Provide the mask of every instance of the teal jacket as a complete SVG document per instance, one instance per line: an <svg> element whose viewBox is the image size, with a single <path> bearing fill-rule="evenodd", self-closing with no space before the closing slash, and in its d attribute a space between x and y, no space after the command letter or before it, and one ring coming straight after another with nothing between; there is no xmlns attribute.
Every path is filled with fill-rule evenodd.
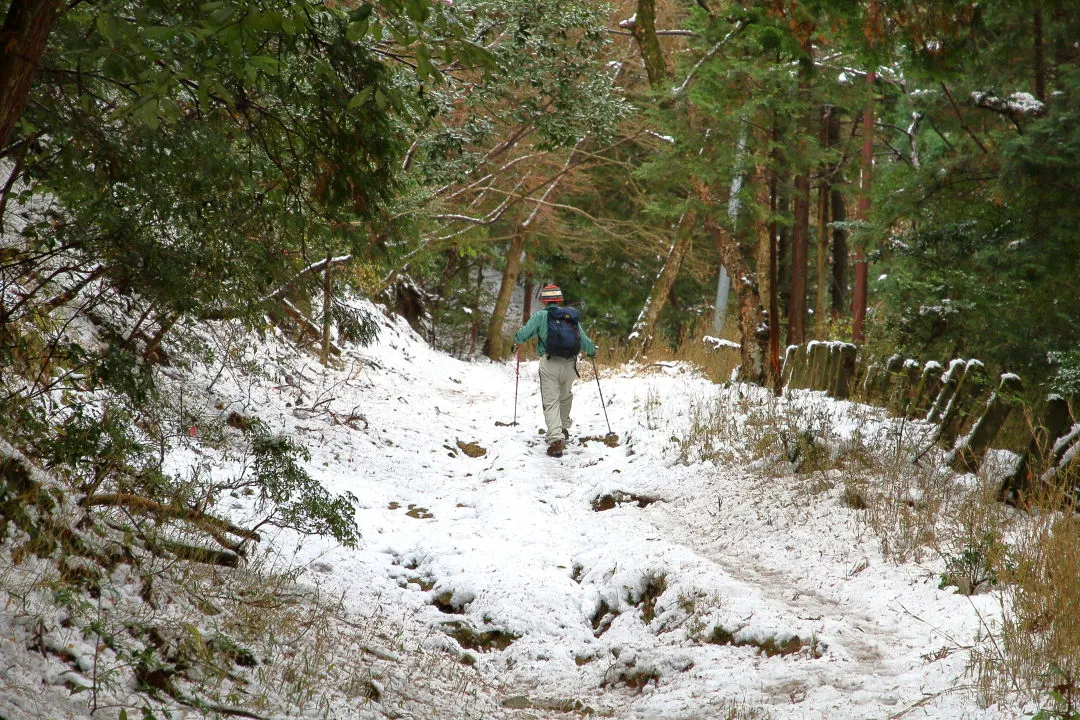
<svg viewBox="0 0 1080 720"><path fill-rule="evenodd" d="M514 343L520 345L534 336L538 338L537 347L537 352L540 357L546 353L546 345L548 321L546 308L533 313L528 322L514 335ZM596 347L579 325L581 349L583 353L590 357L596 356Z"/></svg>

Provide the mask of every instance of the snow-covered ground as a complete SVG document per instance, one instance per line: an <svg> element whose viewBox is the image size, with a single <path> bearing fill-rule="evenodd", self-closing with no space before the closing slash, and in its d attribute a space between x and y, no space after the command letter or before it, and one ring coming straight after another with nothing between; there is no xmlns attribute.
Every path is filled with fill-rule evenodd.
<svg viewBox="0 0 1080 720"><path fill-rule="evenodd" d="M965 648L999 611L992 595L963 596L939 587L940 561L889 563L856 511L842 500L843 486L767 472L743 462L697 459L682 446L707 408L719 408L736 425L752 418L748 408L773 402L752 388L716 386L677 364L656 364L601 371L600 388L585 361L575 395L570 451L559 460L544 454L536 361L502 364L459 361L429 349L402 321L384 318L380 339L372 347L348 349L338 368L327 372L313 359L280 345L247 349L257 363L274 356L277 376L264 381L207 368L218 400L304 442L311 450L310 472L334 492L352 492L359 500L357 519L363 537L358 550L282 531L271 540L277 552L306 566L300 581L342 594L356 618L392 617L434 657L445 657L464 669L462 693L475 699L427 717L550 718L586 713L625 719L804 718L852 719L909 717L994 720L1019 716L1009 710L979 707L967 687ZM865 410L811 396L812 412L829 414L839 443L847 431L869 432ZM386 717L394 688L386 688L378 702L334 703L318 717ZM194 445L176 450L171 461L176 469L199 460ZM242 524L247 507L238 499L231 510ZM609 421L619 443L605 445Z"/></svg>

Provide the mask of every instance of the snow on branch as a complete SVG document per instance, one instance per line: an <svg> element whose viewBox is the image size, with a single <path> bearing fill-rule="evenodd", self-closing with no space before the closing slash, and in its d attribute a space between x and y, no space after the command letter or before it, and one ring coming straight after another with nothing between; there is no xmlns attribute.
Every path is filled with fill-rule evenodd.
<svg viewBox="0 0 1080 720"><path fill-rule="evenodd" d="M314 263L300 270L287 281L270 293L262 297L258 302L262 303L280 296L293 283L298 279L306 274L320 271L327 267L346 263L353 259L353 255L350 254L341 256L329 258Z"/></svg>
<svg viewBox="0 0 1080 720"><path fill-rule="evenodd" d="M1006 98L1002 98L992 93L976 91L971 93L971 101L978 107L995 111L999 113L1041 115L1045 110L1046 105L1029 93L1023 92L1014 92Z"/></svg>

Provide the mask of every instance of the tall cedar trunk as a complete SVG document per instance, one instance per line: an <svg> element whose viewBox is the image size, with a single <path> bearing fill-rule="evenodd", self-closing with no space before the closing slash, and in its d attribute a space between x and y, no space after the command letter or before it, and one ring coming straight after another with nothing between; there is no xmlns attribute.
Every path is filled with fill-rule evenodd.
<svg viewBox="0 0 1080 720"><path fill-rule="evenodd" d="M828 232L829 190L827 180L823 179L818 192L818 207L816 261L816 287L814 311L815 315L815 339L823 339L824 327L828 310L828 276L827 272Z"/></svg>
<svg viewBox="0 0 1080 720"><path fill-rule="evenodd" d="M790 226L778 224L776 254L778 266L777 274L775 279L779 303L780 312L787 316L789 305L790 271ZM787 215L790 209L790 198L787 190L790 177L786 172L782 173L780 161L777 161L774 171L776 175L775 206L774 211L778 217Z"/></svg>
<svg viewBox="0 0 1080 720"><path fill-rule="evenodd" d="M848 254L847 231L834 225L846 221L846 209L845 200L842 192L834 188L831 193L830 203L831 217L834 227L832 231L832 253L833 263L832 267L831 300L832 313L835 319L847 313L850 307L847 300L848 274Z"/></svg>
<svg viewBox="0 0 1080 720"><path fill-rule="evenodd" d="M58 15L62 4L57 0L11 0L0 35L0 150L5 147L8 137L26 104L41 57L44 52L51 27Z"/></svg>
<svg viewBox="0 0 1080 720"><path fill-rule="evenodd" d="M515 228L510 244L499 290L491 316L486 337L483 348L483 353L493 359L501 359L503 352L502 333L505 316L520 272L523 251L525 246L527 229L522 221Z"/></svg>
<svg viewBox="0 0 1080 720"><path fill-rule="evenodd" d="M808 107L797 124L798 137L796 143L803 168L794 179L794 195L790 297L788 308L788 344L803 344L806 338L805 326L807 311L807 290L810 200L810 178L805 166L807 140L813 120L812 107ZM797 95L800 102L810 106L810 95L812 62L800 64ZM797 23L793 28L800 41L800 48L809 60L814 59L811 38L812 25Z"/></svg>
<svg viewBox="0 0 1080 720"><path fill-rule="evenodd" d="M809 204L810 180L808 174L800 173L794 180L794 205L791 250L791 272L790 293L788 305L788 345L801 345L805 339L805 321L807 301L807 277L809 226Z"/></svg>
<svg viewBox="0 0 1080 720"><path fill-rule="evenodd" d="M639 353L645 351L654 339L657 324L679 272L683 261L692 243L693 233L697 223L697 213L689 208L684 213L676 230L675 237L663 266L653 285L645 304L633 326L630 336L631 341L635 344Z"/></svg>
<svg viewBox="0 0 1080 720"><path fill-rule="evenodd" d="M1037 99L1045 103L1046 99L1046 83L1045 60L1043 32L1043 18L1041 4L1037 4L1034 11L1033 21L1034 65L1034 93Z"/></svg>
<svg viewBox="0 0 1080 720"><path fill-rule="evenodd" d="M782 393L779 342L780 331L779 324L780 312L779 308L778 281L779 260L778 256L777 207L777 177L772 173L768 183L770 218L767 229L769 253L768 264L769 271L768 324L769 350L769 365L772 377L774 392L778 396Z"/></svg>
<svg viewBox="0 0 1080 720"><path fill-rule="evenodd" d="M768 349L768 335L754 276L737 240L729 236L722 228L707 220L706 227L713 240L725 266L729 268L733 288L737 296L739 309L739 325L742 336L740 344L741 380L763 385L766 380L766 367L765 360Z"/></svg>
<svg viewBox="0 0 1080 720"><path fill-rule="evenodd" d="M822 166L818 197L817 245L816 256L815 338L823 339L823 327L827 317L828 307L828 287L827 264L829 244L828 234L829 212L829 199L831 190L830 167ZM820 112L819 143L827 151L829 147L829 131L830 117L834 111L832 107L823 105Z"/></svg>
<svg viewBox="0 0 1080 720"><path fill-rule="evenodd" d="M857 208L857 219L864 224L868 219L869 215L873 165L874 106L871 94L863 111L863 138L860 177L860 184ZM852 341L857 344L865 341L864 322L867 308L868 276L864 237L856 246L854 254L855 275L852 305ZM874 72L870 71L866 74L872 92Z"/></svg>
<svg viewBox="0 0 1080 720"><path fill-rule="evenodd" d="M874 98L875 71L871 69L867 73L867 98L863 113L863 139L860 169L860 184L857 211L857 219L864 223L869 219L873 166ZM855 278L852 305L852 341L857 344L865 340L864 323L867 306L868 284L868 271L865 250L865 235L855 250ZM867 34L871 47L875 45L876 35L878 31L878 0L871 0L867 22Z"/></svg>
<svg viewBox="0 0 1080 720"><path fill-rule="evenodd" d="M632 33L638 45L646 71L650 86L654 91L661 90L667 77L667 66L656 34L655 23L655 0L638 0L635 18L630 27Z"/></svg>
<svg viewBox="0 0 1080 720"><path fill-rule="evenodd" d="M830 198L828 203L830 220L834 225L832 231L832 279L830 285L832 319L837 319L848 311L847 293L848 277L848 252L846 231L840 226L846 219L846 208L843 193L837 187L835 175L839 169L839 165L829 171ZM837 108L832 108L825 118L827 145L836 148L840 142L840 126Z"/></svg>

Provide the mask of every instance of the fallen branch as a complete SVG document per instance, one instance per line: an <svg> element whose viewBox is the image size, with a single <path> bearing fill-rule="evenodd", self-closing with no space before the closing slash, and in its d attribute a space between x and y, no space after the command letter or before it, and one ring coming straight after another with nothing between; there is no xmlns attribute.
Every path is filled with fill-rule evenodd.
<svg viewBox="0 0 1080 720"><path fill-rule="evenodd" d="M286 299L282 299L282 303L288 315L305 327L309 331L314 333L316 337L322 336L322 329L317 326L314 322L307 317L294 305ZM337 344L331 341L328 349L336 355L340 355L344 352Z"/></svg>
<svg viewBox="0 0 1080 720"><path fill-rule="evenodd" d="M147 540L147 548L153 552L158 553L162 551L170 553L179 559L234 568L239 566L240 556L232 552L221 550L214 550L209 548L181 543L176 541L164 540L151 541Z"/></svg>
<svg viewBox="0 0 1080 720"><path fill-rule="evenodd" d="M145 513L158 515L173 519L188 521L202 528L212 535L222 531L258 543L261 538L258 533L238 526L226 520L205 513L196 509L173 505L167 505L141 496L128 493L112 493L84 497L78 503L83 507L105 506L121 507Z"/></svg>

